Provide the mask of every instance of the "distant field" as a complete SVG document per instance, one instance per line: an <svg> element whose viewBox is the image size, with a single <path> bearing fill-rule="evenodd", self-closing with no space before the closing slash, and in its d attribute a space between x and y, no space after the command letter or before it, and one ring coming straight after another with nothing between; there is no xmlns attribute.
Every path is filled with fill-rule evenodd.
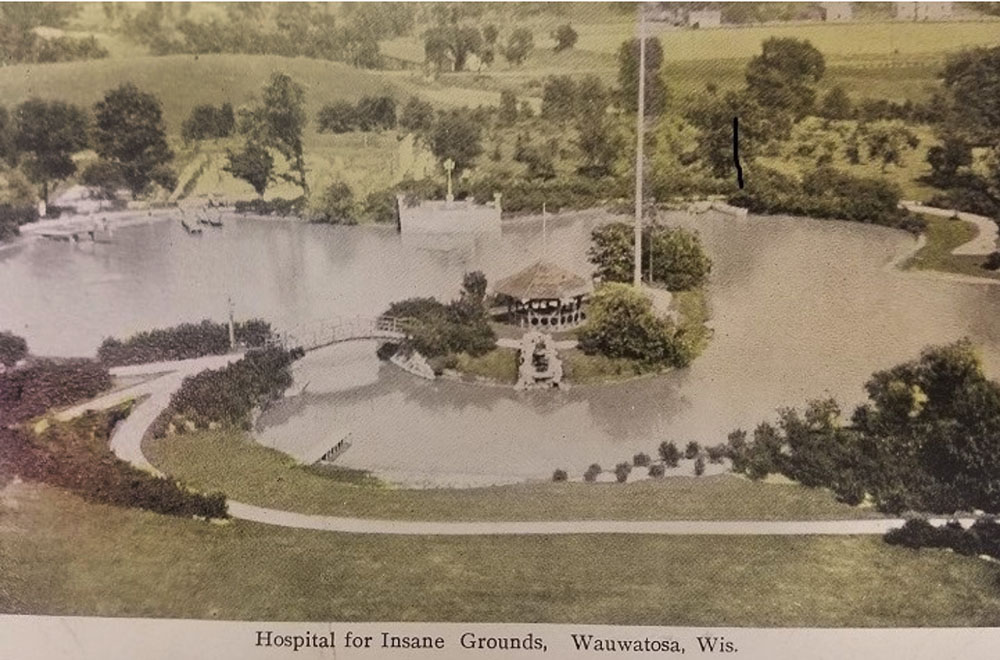
<svg viewBox="0 0 1000 660"><path fill-rule="evenodd" d="M879 55L922 55L957 50L968 46L995 45L1000 39L1000 19L975 22L916 23L912 22L847 23L833 24L817 23L735 27L696 30L684 29L659 29L654 23L649 26L650 33L658 35L663 45L665 61L735 58L740 60L758 54L762 42L769 37L793 37L808 40L828 58ZM609 53L616 52L624 40L634 37L636 32L633 24L610 24L581 26L577 49Z"/></svg>
<svg viewBox="0 0 1000 660"><path fill-rule="evenodd" d="M996 626L1000 621L1000 594L996 585L999 572L995 563L936 550L915 551L886 545L879 537L556 536L406 537L340 534L280 528L238 521L223 526L89 503L55 489L21 484L0 494L0 576L0 611L29 614L305 621L457 621L714 626Z"/></svg>

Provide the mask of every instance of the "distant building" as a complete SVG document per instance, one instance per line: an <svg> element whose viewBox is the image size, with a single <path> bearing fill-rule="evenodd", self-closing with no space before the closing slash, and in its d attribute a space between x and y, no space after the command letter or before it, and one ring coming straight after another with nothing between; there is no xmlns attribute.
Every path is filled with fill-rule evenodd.
<svg viewBox="0 0 1000 660"><path fill-rule="evenodd" d="M688 12L686 20L686 24L690 27L701 28L716 28L721 26L721 11L717 10L693 10Z"/></svg>
<svg viewBox="0 0 1000 660"><path fill-rule="evenodd" d="M826 2L820 4L821 16L823 21L830 22L847 22L853 19L852 3L848 2Z"/></svg>
<svg viewBox="0 0 1000 660"><path fill-rule="evenodd" d="M912 21L937 21L950 19L953 15L953 2L896 2L895 7L897 20Z"/></svg>

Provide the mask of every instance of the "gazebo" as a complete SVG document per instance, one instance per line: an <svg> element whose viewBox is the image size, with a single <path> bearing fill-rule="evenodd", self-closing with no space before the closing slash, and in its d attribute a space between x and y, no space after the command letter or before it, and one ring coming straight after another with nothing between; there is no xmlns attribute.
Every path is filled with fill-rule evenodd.
<svg viewBox="0 0 1000 660"><path fill-rule="evenodd" d="M498 282L494 287L494 292L507 298L507 318L509 323L530 328L560 330L574 327L585 321L586 317L583 306L593 289L592 281L549 262L539 261L519 272Z"/></svg>

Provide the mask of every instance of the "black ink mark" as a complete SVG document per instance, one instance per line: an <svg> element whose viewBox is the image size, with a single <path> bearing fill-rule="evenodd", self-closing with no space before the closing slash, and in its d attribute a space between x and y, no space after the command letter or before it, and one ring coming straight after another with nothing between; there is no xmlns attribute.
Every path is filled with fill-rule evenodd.
<svg viewBox="0 0 1000 660"><path fill-rule="evenodd" d="M744 187L743 172L739 157L738 124L738 117L734 117L733 122L733 140L734 162L737 172L738 185L741 190Z"/></svg>

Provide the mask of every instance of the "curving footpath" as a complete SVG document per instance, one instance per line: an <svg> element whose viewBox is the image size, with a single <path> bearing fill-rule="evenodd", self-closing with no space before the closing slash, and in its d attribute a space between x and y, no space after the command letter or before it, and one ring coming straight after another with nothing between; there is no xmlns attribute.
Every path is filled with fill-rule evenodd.
<svg viewBox="0 0 1000 660"><path fill-rule="evenodd" d="M561 521L460 521L452 522L393 520L316 515L262 507L228 499L229 514L234 518L265 524L298 529L344 533L425 536L430 535L464 536L517 535L623 534L684 535L880 535L905 523L903 519L825 520L811 521L711 521L689 520L652 521L579 520ZM217 368L241 358L240 353L181 361L117 368L111 372L120 376L151 376L149 381L102 396L56 414L59 420L69 420L88 411L106 409L129 400L146 397L114 431L110 443L112 451L121 459L150 472L161 474L142 454L141 443L147 429L169 403L171 397L185 377L206 369ZM943 524L947 519L932 519L933 524ZM962 519L962 525L970 525L973 519Z"/></svg>
<svg viewBox="0 0 1000 660"><path fill-rule="evenodd" d="M899 205L910 211L941 217L955 218L974 224L977 229L977 235L970 240L952 249L951 254L956 255L987 256L998 249L997 244L1000 227L995 221L985 216L956 210L925 206L921 202L911 201L902 201Z"/></svg>

